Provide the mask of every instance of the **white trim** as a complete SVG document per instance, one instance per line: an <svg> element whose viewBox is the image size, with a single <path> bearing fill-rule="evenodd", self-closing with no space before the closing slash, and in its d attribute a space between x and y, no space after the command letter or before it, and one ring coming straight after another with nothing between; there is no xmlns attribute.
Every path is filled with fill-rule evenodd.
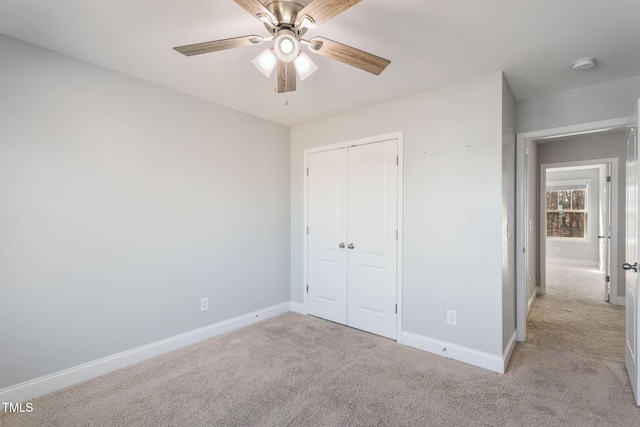
<svg viewBox="0 0 640 427"><path fill-rule="evenodd" d="M528 315L536 299L537 295L537 291L535 292L533 292L527 303L527 309L526 314ZM538 285L537 287L536 285L536 290L539 289Z"/></svg>
<svg viewBox="0 0 640 427"><path fill-rule="evenodd" d="M504 357L491 354L460 346L408 332L402 332L402 344L435 354L499 373L504 373L506 363Z"/></svg>
<svg viewBox="0 0 640 427"><path fill-rule="evenodd" d="M540 227L542 234L540 235L545 237L545 241L551 241L592 244L592 237L589 228L591 219L589 214L590 210L593 212L592 199L589 194L592 190L591 179L587 178L567 180L555 180L547 181L546 176L553 167L547 167L545 170L545 188L540 187L540 200L546 200L546 193L550 187L556 187L580 185L586 186L581 190L585 190L587 203L584 210L577 210L577 212L584 212L586 216L587 222L585 233L585 237L580 238L556 237L546 237L547 230L546 217L547 212L546 205L541 205L541 210L540 214L541 222ZM589 169L599 170L599 165L593 165L594 167ZM542 219L544 219L544 227L542 227Z"/></svg>
<svg viewBox="0 0 640 427"><path fill-rule="evenodd" d="M504 364L503 369L503 373L506 372L507 367L516 345L517 341L517 333L515 329L512 334L507 343L503 352L503 358Z"/></svg>
<svg viewBox="0 0 640 427"><path fill-rule="evenodd" d="M626 306L626 297L621 297L616 295L616 296L612 298L612 302L614 305L625 306Z"/></svg>
<svg viewBox="0 0 640 427"><path fill-rule="evenodd" d="M144 361L152 358L234 330L248 326L290 311L291 304L287 302L210 325L122 352L18 384L0 390L0 402L23 402L82 382Z"/></svg>
<svg viewBox="0 0 640 427"><path fill-rule="evenodd" d="M588 267L599 268L599 262L590 260L579 260L573 259L559 258L547 257L546 260L547 263L567 265L586 266Z"/></svg>
<svg viewBox="0 0 640 427"><path fill-rule="evenodd" d="M305 149L304 154L303 177L303 281L302 285L304 314L308 314L308 301L306 289L308 282L308 235L306 231L308 224L308 178L307 174L308 162L308 158L310 154L328 151L360 145L370 144L392 140L396 140L397 145L398 167L398 175L397 188L398 192L397 209L397 226L398 230L397 251L397 291L396 342L402 343L403 330L402 327L402 297L403 293L402 288L402 254L403 232L403 163L403 132L400 131L392 133L376 136Z"/></svg>
<svg viewBox="0 0 640 427"><path fill-rule="evenodd" d="M356 145L363 145L397 139L400 142L403 138L403 132L401 131L391 133L377 136L363 138L355 140L345 141L333 144L320 146L306 149L304 150L305 160L305 167L306 165L306 161L307 155L320 152L329 151L337 149L350 147ZM306 175L306 166L305 168L305 177Z"/></svg>
<svg viewBox="0 0 640 427"><path fill-rule="evenodd" d="M308 314L306 306L303 304L291 301L290 306L290 311L301 314L306 315Z"/></svg>
<svg viewBox="0 0 640 427"><path fill-rule="evenodd" d="M525 146L527 140L582 133L587 133L605 129L625 127L628 121L628 117L599 121L519 133L517 134L516 151L517 158L516 183L516 228L517 232L516 247L517 260L516 295L517 300L516 309L517 339L522 342L526 340L527 290L527 269L533 267L527 265L526 260L527 245L526 238L526 232L527 228L525 210L525 202L527 195L527 191L525 179ZM611 190L614 195L615 191Z"/></svg>
<svg viewBox="0 0 640 427"><path fill-rule="evenodd" d="M397 274L397 294L396 298L397 304L397 321L396 342L403 343L402 338L403 324L402 320L403 306L402 302L403 290L402 286L403 280L402 260L403 258L403 199L403 192L404 158L403 132L398 132L394 135L397 141L398 168L397 195L397 227L398 231L397 246L397 264L396 268Z"/></svg>

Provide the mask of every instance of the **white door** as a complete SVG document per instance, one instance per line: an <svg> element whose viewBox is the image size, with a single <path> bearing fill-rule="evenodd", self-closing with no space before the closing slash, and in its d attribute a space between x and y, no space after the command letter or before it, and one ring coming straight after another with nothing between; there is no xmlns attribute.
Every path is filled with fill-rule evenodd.
<svg viewBox="0 0 640 427"><path fill-rule="evenodd" d="M626 296L626 322L625 363L637 403L640 407L640 389L638 373L638 342L639 334L638 303L638 246L639 240L638 213L639 209L638 188L640 180L638 165L637 109L634 114L635 122L634 126L629 128L628 139L626 170L627 175L626 196L626 235L625 244L626 248L624 270L625 268Z"/></svg>
<svg viewBox="0 0 640 427"><path fill-rule="evenodd" d="M347 149L313 153L308 156L309 175L308 180L308 224L309 228L308 249L308 305L307 309L310 314L343 324L347 324L347 251L346 247L347 231Z"/></svg>
<svg viewBox="0 0 640 427"><path fill-rule="evenodd" d="M397 187L398 183L397 170L397 144L395 140L349 148L349 160L348 271L348 325L360 329L391 338L396 339L397 265Z"/></svg>
<svg viewBox="0 0 640 427"><path fill-rule="evenodd" d="M601 256L600 257L601 263L600 267L604 274L605 288L605 301L611 302L611 263L610 259L611 241L611 164L606 164L604 178L602 185L600 216L599 240Z"/></svg>
<svg viewBox="0 0 640 427"><path fill-rule="evenodd" d="M397 151L397 140L391 140L318 153L308 154L308 277L307 281L308 305L307 309L310 314L396 340L397 266L398 182Z"/></svg>

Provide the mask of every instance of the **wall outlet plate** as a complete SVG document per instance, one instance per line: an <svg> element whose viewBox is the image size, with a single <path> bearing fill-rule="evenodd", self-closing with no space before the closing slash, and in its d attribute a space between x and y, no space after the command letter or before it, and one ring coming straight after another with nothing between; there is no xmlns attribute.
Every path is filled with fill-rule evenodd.
<svg viewBox="0 0 640 427"><path fill-rule="evenodd" d="M446 320L447 324L452 325L457 325L457 315L456 311L451 310L447 310L446 313Z"/></svg>
<svg viewBox="0 0 640 427"><path fill-rule="evenodd" d="M200 306L201 312L209 310L209 298L207 297L205 297L201 299L201 300Z"/></svg>

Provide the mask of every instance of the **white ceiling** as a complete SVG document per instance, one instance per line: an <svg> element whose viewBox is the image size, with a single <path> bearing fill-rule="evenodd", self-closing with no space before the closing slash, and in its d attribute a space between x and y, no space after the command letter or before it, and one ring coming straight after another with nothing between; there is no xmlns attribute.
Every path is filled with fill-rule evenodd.
<svg viewBox="0 0 640 427"><path fill-rule="evenodd" d="M640 0L364 0L335 18L306 34L305 39L320 35L390 59L392 63L379 77L317 55L309 54L320 68L313 76L298 84L298 91L286 95L274 93L275 75L268 80L251 64L251 60L265 49L265 44L190 57L175 52L171 47L251 34L268 35L262 23L254 18L232 0L0 0L0 33L222 105L289 126L400 98L503 70L516 98L522 99L633 76L640 75ZM587 56L597 56L598 66L591 71L578 73L570 69L572 61Z"/></svg>

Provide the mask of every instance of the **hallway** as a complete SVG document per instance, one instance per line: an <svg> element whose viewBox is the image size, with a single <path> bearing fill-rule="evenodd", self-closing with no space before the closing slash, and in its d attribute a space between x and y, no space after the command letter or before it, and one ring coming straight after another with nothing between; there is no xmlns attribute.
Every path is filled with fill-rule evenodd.
<svg viewBox="0 0 640 427"><path fill-rule="evenodd" d="M625 312L624 307L610 304L604 301L604 292L601 272L591 267L547 263L547 295L538 295L527 321L527 342L551 349L569 352L605 360L624 366L624 356Z"/></svg>

